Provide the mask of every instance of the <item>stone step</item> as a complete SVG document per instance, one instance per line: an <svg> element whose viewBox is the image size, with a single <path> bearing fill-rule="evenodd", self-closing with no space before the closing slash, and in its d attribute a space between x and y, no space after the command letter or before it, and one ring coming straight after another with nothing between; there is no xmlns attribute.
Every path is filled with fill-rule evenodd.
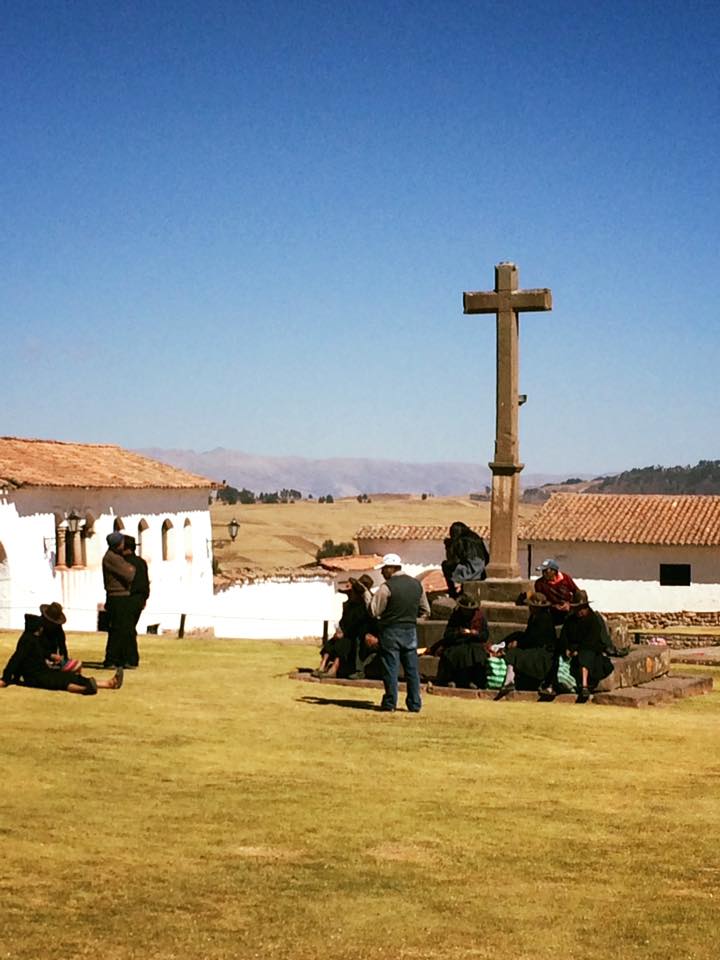
<svg viewBox="0 0 720 960"><path fill-rule="evenodd" d="M533 585L531 581L522 579L512 580L500 580L488 579L483 581L475 581L463 584L463 591L484 605L487 602L503 602L514 603L520 593L530 593Z"/></svg>
<svg viewBox="0 0 720 960"><path fill-rule="evenodd" d="M492 622L488 623L489 631L489 638L492 643L498 643L502 641L513 632L523 632L526 628L527 624L519 621L516 622L509 621L496 623Z"/></svg>
<svg viewBox="0 0 720 960"><path fill-rule="evenodd" d="M595 704L620 706L638 708L671 702L675 699L672 692L666 689L653 689L651 683L647 683L640 686L632 687L625 687L593 694L592 700Z"/></svg>
<svg viewBox="0 0 720 960"><path fill-rule="evenodd" d="M665 690L669 691L675 699L683 699L688 697L702 695L712 692L714 682L710 676L677 674L673 673L651 681L643 685L642 689Z"/></svg>
<svg viewBox="0 0 720 960"><path fill-rule="evenodd" d="M529 615L529 607L508 602L488 601L482 603L482 608L488 621L492 623L511 622L515 623L520 622L527 623Z"/></svg>
<svg viewBox="0 0 720 960"><path fill-rule="evenodd" d="M447 624L447 620L426 620L417 622L418 647L430 647L441 639L444 634Z"/></svg>

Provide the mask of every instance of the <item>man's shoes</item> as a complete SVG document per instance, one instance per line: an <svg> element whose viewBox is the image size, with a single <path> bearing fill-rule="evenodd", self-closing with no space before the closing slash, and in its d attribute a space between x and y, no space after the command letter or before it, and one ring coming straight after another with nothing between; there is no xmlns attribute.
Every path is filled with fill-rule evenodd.
<svg viewBox="0 0 720 960"><path fill-rule="evenodd" d="M452 681L451 681L447 683L447 687L451 689L455 689L456 687L456 682Z"/></svg>
<svg viewBox="0 0 720 960"><path fill-rule="evenodd" d="M544 685L539 688L538 693L540 699L546 701L552 700L556 697L556 693L552 686L548 684L549 685Z"/></svg>
<svg viewBox="0 0 720 960"><path fill-rule="evenodd" d="M514 682L510 682L512 683L505 684L499 689L494 699L495 701L499 701L508 695L516 690Z"/></svg>
<svg viewBox="0 0 720 960"><path fill-rule="evenodd" d="M579 692L576 701L578 703L585 703L589 701L590 697L590 691L588 687L582 687Z"/></svg>
<svg viewBox="0 0 720 960"><path fill-rule="evenodd" d="M396 708L392 706L382 705L382 703L377 709L381 712L395 712Z"/></svg>

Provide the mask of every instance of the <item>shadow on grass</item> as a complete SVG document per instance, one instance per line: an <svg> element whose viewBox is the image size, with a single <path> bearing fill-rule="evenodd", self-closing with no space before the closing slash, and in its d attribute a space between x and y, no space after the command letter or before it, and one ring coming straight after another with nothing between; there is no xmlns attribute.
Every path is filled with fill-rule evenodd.
<svg viewBox="0 0 720 960"><path fill-rule="evenodd" d="M354 709L369 710L378 710L377 705L371 701L366 700L360 701L356 700L310 696L299 697L297 702L313 705L331 706L335 706Z"/></svg>

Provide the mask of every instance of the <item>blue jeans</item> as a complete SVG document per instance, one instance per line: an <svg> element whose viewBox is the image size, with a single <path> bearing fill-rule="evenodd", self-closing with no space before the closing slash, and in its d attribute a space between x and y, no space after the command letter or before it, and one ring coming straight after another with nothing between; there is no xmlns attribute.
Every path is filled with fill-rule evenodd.
<svg viewBox="0 0 720 960"><path fill-rule="evenodd" d="M412 625L389 625L382 628L380 640L380 654L385 691L380 708L387 710L396 709L398 697L398 685L399 663L402 662L407 687L406 696L407 709L411 712L419 712L422 705L420 693L420 679L417 652L417 641L416 626Z"/></svg>

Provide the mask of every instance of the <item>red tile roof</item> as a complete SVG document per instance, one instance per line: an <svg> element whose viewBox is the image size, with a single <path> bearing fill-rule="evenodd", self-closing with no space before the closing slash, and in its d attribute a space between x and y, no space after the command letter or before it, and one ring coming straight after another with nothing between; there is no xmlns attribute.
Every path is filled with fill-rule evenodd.
<svg viewBox="0 0 720 960"><path fill-rule="evenodd" d="M443 541L448 535L448 527L439 525L421 525L387 524L365 525L358 530L355 536L356 540L388 540L411 541ZM489 526L469 525L471 529L487 540L489 536Z"/></svg>
<svg viewBox="0 0 720 960"><path fill-rule="evenodd" d="M319 561L320 566L327 570L351 572L361 572L370 570L376 567L382 560L382 556L371 554L373 555L355 555L335 557L323 558Z"/></svg>
<svg viewBox="0 0 720 960"><path fill-rule="evenodd" d="M14 488L35 487L125 488L130 489L148 488L175 489L208 488L218 485L208 479L136 454L113 445L69 443L54 441L0 437L0 484Z"/></svg>
<svg viewBox="0 0 720 960"><path fill-rule="evenodd" d="M720 496L683 495L607 494L573 494L555 493L540 509L534 518L527 533L529 539L536 541L595 542L634 544L713 546L720 545Z"/></svg>

